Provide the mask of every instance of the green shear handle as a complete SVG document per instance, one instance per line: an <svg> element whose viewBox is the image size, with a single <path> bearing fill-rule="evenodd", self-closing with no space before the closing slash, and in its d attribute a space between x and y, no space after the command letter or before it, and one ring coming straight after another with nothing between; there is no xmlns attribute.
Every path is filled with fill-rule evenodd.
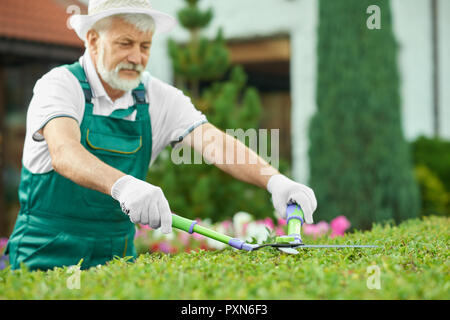
<svg viewBox="0 0 450 320"><path fill-rule="evenodd" d="M276 242L279 243L302 244L301 233L301 229L304 222L304 215L303 211L300 206L301 205L293 204L289 204L286 211L287 215L288 235L286 236L281 236L276 238Z"/></svg>
<svg viewBox="0 0 450 320"><path fill-rule="evenodd" d="M172 216L172 225L173 227L187 232L191 234L195 232L218 241L229 245L237 249L250 251L253 250L253 246L249 244L245 243L245 241L222 234L210 229L204 227L197 224L197 221L188 219L174 214Z"/></svg>
<svg viewBox="0 0 450 320"><path fill-rule="evenodd" d="M197 221L188 219L175 214L172 214L172 225L173 227L187 232L191 234L194 232L213 239L241 250L251 251L255 249L255 245L249 244L242 240L225 235L204 227L197 224ZM301 227L304 220L304 215L299 205L292 204L287 207L288 236L277 238L277 242L284 243L290 243L301 244Z"/></svg>

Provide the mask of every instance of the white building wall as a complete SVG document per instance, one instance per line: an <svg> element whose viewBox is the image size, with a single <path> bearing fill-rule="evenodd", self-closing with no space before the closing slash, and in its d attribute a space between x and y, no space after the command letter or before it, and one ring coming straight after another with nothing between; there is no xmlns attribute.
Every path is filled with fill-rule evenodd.
<svg viewBox="0 0 450 320"><path fill-rule="evenodd" d="M445 139L450 140L450 0L441 0L438 2L439 38L439 55L440 77L440 128L441 134Z"/></svg>
<svg viewBox="0 0 450 320"><path fill-rule="evenodd" d="M292 175L295 180L302 183L307 184L309 179L309 159L308 155L309 143L309 125L311 118L315 113L317 108L316 97L317 75L317 49L318 1L305 1L302 8L305 15L302 19L302 25L292 33L291 44L292 55L291 60L291 85L292 113L291 129L292 133Z"/></svg>
<svg viewBox="0 0 450 320"><path fill-rule="evenodd" d="M403 127L406 138L410 141L421 135L433 136L434 132L433 115L433 64L432 41L431 0L391 0L394 31L399 47L398 64L401 80L400 84ZM439 120L441 137L450 139L450 0L438 0L439 64L439 84L440 90L439 94L440 114Z"/></svg>
<svg viewBox="0 0 450 320"><path fill-rule="evenodd" d="M402 117L402 123L404 132L406 139L411 140L422 134L429 136L433 134L433 118L432 110L433 104L432 71L432 56L431 35L432 33L430 4L430 0L391 0L394 33L398 44L398 55L397 59L400 77L400 86Z"/></svg>

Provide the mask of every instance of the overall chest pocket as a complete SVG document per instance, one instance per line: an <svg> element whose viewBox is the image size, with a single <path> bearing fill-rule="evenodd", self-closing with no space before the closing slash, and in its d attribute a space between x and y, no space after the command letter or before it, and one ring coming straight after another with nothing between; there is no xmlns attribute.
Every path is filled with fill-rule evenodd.
<svg viewBox="0 0 450 320"><path fill-rule="evenodd" d="M143 141L142 136L136 135L125 135L97 132L88 129L86 135L86 148L103 162L127 174L137 177L140 175L138 165L138 158L143 147ZM115 209L120 208L119 203L110 196L94 190L84 189L84 198L88 206L109 209Z"/></svg>
<svg viewBox="0 0 450 320"><path fill-rule="evenodd" d="M97 153L112 155L132 155L138 152L142 147L142 135L122 135L108 134L91 131L87 128L86 141L87 145L93 150Z"/></svg>

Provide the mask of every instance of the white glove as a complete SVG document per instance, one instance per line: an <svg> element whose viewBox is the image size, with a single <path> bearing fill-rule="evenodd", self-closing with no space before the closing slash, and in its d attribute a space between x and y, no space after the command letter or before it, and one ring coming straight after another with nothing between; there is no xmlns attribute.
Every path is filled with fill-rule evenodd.
<svg viewBox="0 0 450 320"><path fill-rule="evenodd" d="M154 229L161 227L161 233L172 233L172 214L168 202L160 188L138 179L128 175L117 180L111 189L111 196L120 203L123 212L129 216L131 222L147 225Z"/></svg>
<svg viewBox="0 0 450 320"><path fill-rule="evenodd" d="M287 204L297 203L303 210L306 223L312 224L313 220L312 216L317 207L317 202L313 190L305 185L295 182L283 175L277 174L270 178L267 185L267 189L272 195L272 201L275 208L277 217L284 219L286 219L286 214Z"/></svg>

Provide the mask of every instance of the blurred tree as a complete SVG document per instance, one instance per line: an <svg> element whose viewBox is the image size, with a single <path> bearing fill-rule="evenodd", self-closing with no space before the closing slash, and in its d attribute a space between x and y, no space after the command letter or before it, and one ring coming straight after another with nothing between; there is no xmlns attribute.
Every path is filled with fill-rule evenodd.
<svg viewBox="0 0 450 320"><path fill-rule="evenodd" d="M420 188L422 203L421 216L435 215L444 216L450 216L450 193L447 192L443 184L439 179L429 168L421 164L415 167L415 176Z"/></svg>
<svg viewBox="0 0 450 320"><path fill-rule="evenodd" d="M424 165L436 175L444 185L447 191L450 192L450 141L447 141L440 138L428 138L424 136L421 136L412 143L412 148L414 163L417 165Z"/></svg>
<svg viewBox="0 0 450 320"><path fill-rule="evenodd" d="M258 92L253 88L246 88L247 76L239 65L231 69L229 80L221 81L230 70L229 53L220 29L215 39L209 40L201 36L200 31L207 27L213 17L212 9L202 11L198 6L198 0L186 0L186 7L178 11L178 19L181 25L190 32L190 39L187 44L181 45L169 39L169 52L173 63L177 86L189 96L196 107L206 115L209 122L222 130L240 128L244 129L258 129L261 111L261 105ZM164 150L164 154L156 160L149 172L148 181L161 187L170 204L172 211L190 218L210 218L215 221L227 219L239 211L246 211L257 217L272 216L274 211L268 192L237 180L212 165L204 164L173 164L168 150ZM201 92L200 87L202 81L210 86ZM280 161L280 170L286 169L286 165Z"/></svg>
<svg viewBox="0 0 450 320"><path fill-rule="evenodd" d="M411 143L412 147L413 158L415 166L416 179L419 183L422 201L422 206L421 215L450 215L450 142L436 137L430 138L421 136Z"/></svg>
<svg viewBox="0 0 450 320"><path fill-rule="evenodd" d="M397 71L397 49L393 34L389 1L385 0L374 1L381 8L381 29L369 30L366 25L366 9L373 4L374 0L345 0L325 1L321 0L319 9L318 80L317 97L318 111L312 119L310 126L310 166L311 170L310 185L314 190L319 203L317 217L330 220L335 217L342 214L348 217L354 227L361 229L371 228L372 223L392 219L398 222L407 218L417 217L420 209L420 199L418 185L414 178L409 146L404 139L401 124L399 93L399 79Z"/></svg>

